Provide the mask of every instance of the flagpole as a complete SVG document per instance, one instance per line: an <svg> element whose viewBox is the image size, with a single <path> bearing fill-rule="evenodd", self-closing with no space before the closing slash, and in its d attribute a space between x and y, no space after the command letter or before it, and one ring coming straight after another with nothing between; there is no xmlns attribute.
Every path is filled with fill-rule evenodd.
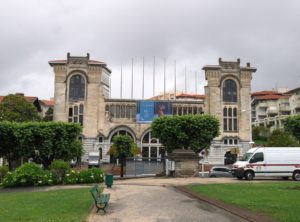
<svg viewBox="0 0 300 222"><path fill-rule="evenodd" d="M155 95L155 57L154 55L153 66L153 98Z"/></svg>
<svg viewBox="0 0 300 222"><path fill-rule="evenodd" d="M177 92L176 85L176 59L174 62L174 100L176 100L176 90Z"/></svg>
<svg viewBox="0 0 300 222"><path fill-rule="evenodd" d="M132 59L132 67L131 80L131 99L133 99L133 57Z"/></svg>
<svg viewBox="0 0 300 222"><path fill-rule="evenodd" d="M187 69L185 64L185 93L187 93Z"/></svg>
<svg viewBox="0 0 300 222"><path fill-rule="evenodd" d="M195 92L197 95L197 72L195 72Z"/></svg>
<svg viewBox="0 0 300 222"><path fill-rule="evenodd" d="M120 84L121 82L120 87L120 97L122 100L122 79L123 75L122 71L123 73L122 68L122 62L121 65L121 79Z"/></svg>
<svg viewBox="0 0 300 222"><path fill-rule="evenodd" d="M166 58L164 58L164 101L166 98Z"/></svg>
<svg viewBox="0 0 300 222"><path fill-rule="evenodd" d="M143 70L142 83L143 81L142 86L142 99L144 99L144 56L143 58Z"/></svg>

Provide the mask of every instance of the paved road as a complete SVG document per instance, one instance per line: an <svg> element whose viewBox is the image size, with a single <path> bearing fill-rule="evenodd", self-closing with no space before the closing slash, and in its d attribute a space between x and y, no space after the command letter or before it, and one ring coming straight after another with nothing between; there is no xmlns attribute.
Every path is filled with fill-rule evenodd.
<svg viewBox="0 0 300 222"><path fill-rule="evenodd" d="M169 180L167 184L162 184L162 180L156 181L152 178L152 183L147 183L151 181L139 180L127 180L126 182L119 181L114 185L112 189L105 189L104 192L111 193L111 198L109 206L107 208L107 212L104 216L102 213L96 215L96 209L93 210L88 219L88 222L104 221L107 222L130 222L134 221L157 222L195 222L199 221L208 222L216 221L221 222L244 222L245 220L218 208L197 200L190 198L174 189L172 185L180 181L182 183L183 180L175 181L171 185ZM195 182L194 180L185 182ZM228 183L231 180L227 180Z"/></svg>

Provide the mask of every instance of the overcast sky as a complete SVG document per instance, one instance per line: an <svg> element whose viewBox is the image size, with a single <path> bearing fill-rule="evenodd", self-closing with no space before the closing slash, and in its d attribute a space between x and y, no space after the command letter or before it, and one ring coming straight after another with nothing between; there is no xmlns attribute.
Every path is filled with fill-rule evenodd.
<svg viewBox="0 0 300 222"><path fill-rule="evenodd" d="M242 66L249 62L258 69L253 78L252 91L263 90L270 90L276 87L287 87L291 89L300 86L300 2L289 0L173 0L68 0L28 0L24 1L10 0L0 0L1 4L0 9L0 95L5 95L9 93L23 92L27 95L36 96L42 99L53 97L54 93L54 77L52 68L48 64L48 60L65 59L68 51L73 55L84 56L88 51L92 59L106 62L112 71L112 97L116 98L120 97L120 67L123 62L123 97L130 98L131 58L134 58L134 98L141 98L142 72L142 58L145 57L145 98L153 95L152 76L153 57L156 56L156 94L163 91L163 58L166 58L167 78L167 90L174 90L174 60L177 60L177 91L184 90L184 67L187 66L188 86L188 92L195 93L195 72L197 76L197 92L203 94L205 82L203 66L217 64L219 56L226 60L235 60L240 57Z"/></svg>

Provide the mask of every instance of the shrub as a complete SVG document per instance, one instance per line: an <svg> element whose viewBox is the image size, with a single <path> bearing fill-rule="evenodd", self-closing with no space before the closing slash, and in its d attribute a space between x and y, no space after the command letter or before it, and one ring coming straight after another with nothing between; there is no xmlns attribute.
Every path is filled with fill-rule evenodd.
<svg viewBox="0 0 300 222"><path fill-rule="evenodd" d="M59 184L63 182L65 174L70 170L70 167L68 163L63 161L64 160L55 160L51 163L50 168L53 175L54 183Z"/></svg>
<svg viewBox="0 0 300 222"><path fill-rule="evenodd" d="M101 169L97 168L91 168L90 170L94 176L94 182L96 183L100 183L104 182L104 173Z"/></svg>
<svg viewBox="0 0 300 222"><path fill-rule="evenodd" d="M285 131L280 129L277 129L273 131L268 139L267 144L267 146L274 147L298 147L299 145L298 141L293 136L293 135L288 132Z"/></svg>
<svg viewBox="0 0 300 222"><path fill-rule="evenodd" d="M64 178L63 181L64 184L77 184L79 181L79 172L75 171L76 170L72 170L66 173Z"/></svg>
<svg viewBox="0 0 300 222"><path fill-rule="evenodd" d="M53 175L51 171L45 170L40 174L39 174L37 178L38 178L37 183L33 184L36 186L52 185L54 184Z"/></svg>
<svg viewBox="0 0 300 222"><path fill-rule="evenodd" d="M93 169L83 170L79 173L79 183L99 183L104 181L104 174L102 170L97 168L91 168Z"/></svg>
<svg viewBox="0 0 300 222"><path fill-rule="evenodd" d="M3 178L8 172L8 167L6 166L0 166L0 183L2 183Z"/></svg>
<svg viewBox="0 0 300 222"><path fill-rule="evenodd" d="M3 185L4 187L25 186L39 185L44 185L42 181L42 178L46 178L45 174L46 175L44 170L38 165L34 163L25 163L25 164L16 169L15 171L6 175L3 180ZM49 179L50 175L47 175L47 179Z"/></svg>

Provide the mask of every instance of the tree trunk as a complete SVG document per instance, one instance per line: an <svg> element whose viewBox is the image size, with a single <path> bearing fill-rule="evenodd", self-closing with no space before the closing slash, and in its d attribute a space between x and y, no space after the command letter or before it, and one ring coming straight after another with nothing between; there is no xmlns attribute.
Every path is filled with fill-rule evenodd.
<svg viewBox="0 0 300 222"><path fill-rule="evenodd" d="M123 156L119 159L121 159L121 168L120 177L123 178L124 176L124 157Z"/></svg>

